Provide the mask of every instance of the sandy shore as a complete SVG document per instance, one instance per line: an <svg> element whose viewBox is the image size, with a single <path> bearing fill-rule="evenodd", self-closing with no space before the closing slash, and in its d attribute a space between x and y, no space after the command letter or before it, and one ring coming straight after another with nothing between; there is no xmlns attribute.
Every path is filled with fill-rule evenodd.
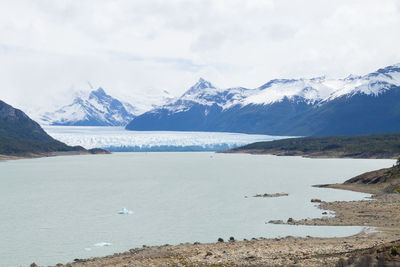
<svg viewBox="0 0 400 267"><path fill-rule="evenodd" d="M3 155L0 154L0 161L12 160L23 159L24 157L17 156L13 156Z"/></svg>
<svg viewBox="0 0 400 267"><path fill-rule="evenodd" d="M391 247L400 245L400 194L387 194L376 196L371 200L346 202L342 201L316 203L321 209L335 212L336 216L332 217L325 216L310 220L305 219L291 222L288 224L303 225L329 225L344 226L354 225L366 227L364 231L356 235L342 238L301 238L289 237L278 239L265 239L261 238L243 241L229 241L204 244L182 244L173 246L167 245L132 249L126 252L104 257L87 259L77 259L72 263L58 266L335 266L340 261L347 263L364 259L366 256L371 261L376 263L380 260L385 260L400 267L400 256L394 256L389 253Z"/></svg>

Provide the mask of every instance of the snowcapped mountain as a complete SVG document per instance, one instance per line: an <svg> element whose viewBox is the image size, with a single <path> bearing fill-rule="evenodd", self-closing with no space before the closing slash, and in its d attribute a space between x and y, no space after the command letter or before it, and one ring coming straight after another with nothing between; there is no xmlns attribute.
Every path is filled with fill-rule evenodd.
<svg viewBox="0 0 400 267"><path fill-rule="evenodd" d="M220 107L225 108L248 96L249 89L243 88L238 88L220 89L215 87L211 83L207 81L202 78L200 78L198 82L185 92L179 99L158 107L149 112L156 112L159 107L164 108L176 113L188 110L195 105L211 106L216 105Z"/></svg>
<svg viewBox="0 0 400 267"><path fill-rule="evenodd" d="M132 105L120 101L107 94L102 88L87 93L81 92L73 101L73 103L64 106L53 112L45 112L40 118L41 124L56 125L94 126L124 126L135 117L134 113L135 109Z"/></svg>
<svg viewBox="0 0 400 267"><path fill-rule="evenodd" d="M127 126L127 130L172 130L195 131L220 131L273 134L278 135L320 135L370 133L393 131L400 131L400 63L377 70L364 76L349 76L343 79L328 79L324 76L310 79L274 79L255 89L237 88L220 89L202 78L178 99L134 118Z"/></svg>

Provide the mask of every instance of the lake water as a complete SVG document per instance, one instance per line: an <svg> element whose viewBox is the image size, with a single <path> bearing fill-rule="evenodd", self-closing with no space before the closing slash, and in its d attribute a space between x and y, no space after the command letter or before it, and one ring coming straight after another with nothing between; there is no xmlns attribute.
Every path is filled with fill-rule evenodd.
<svg viewBox="0 0 400 267"><path fill-rule="evenodd" d="M74 258L84 258L111 254L146 245L177 244L183 242L215 242L220 237L227 239L232 235L237 239L257 237L300 236L345 236L359 232L362 227L327 227L275 225L264 223L276 219L287 220L290 216L294 219L320 217L322 211L309 201L312 197L328 201L339 200L355 200L364 198L366 194L330 189L312 188L313 184L341 182L360 173L392 165L394 160L332 159L309 159L298 157L280 157L261 155L217 154L209 152L154 152L150 153L115 153L111 155L68 156L0 162L0 208L1 212L0 229L0 266L26 266L33 262L42 265L71 262ZM275 198L252 198L255 194L272 193L285 192L290 196ZM117 214L124 206L133 213L125 215Z"/></svg>

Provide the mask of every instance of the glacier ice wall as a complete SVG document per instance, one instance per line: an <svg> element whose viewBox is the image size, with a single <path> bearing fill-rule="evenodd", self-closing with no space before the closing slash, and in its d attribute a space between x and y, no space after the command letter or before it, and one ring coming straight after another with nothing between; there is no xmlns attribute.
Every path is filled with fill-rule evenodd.
<svg viewBox="0 0 400 267"><path fill-rule="evenodd" d="M97 147L106 149L113 152L139 152L162 151L220 151L260 141L269 141L284 138L279 136L259 135L234 133L216 132L173 132L151 131L127 131L122 127L88 127L66 126L43 126L47 133L58 140L72 146L79 145L88 149Z"/></svg>

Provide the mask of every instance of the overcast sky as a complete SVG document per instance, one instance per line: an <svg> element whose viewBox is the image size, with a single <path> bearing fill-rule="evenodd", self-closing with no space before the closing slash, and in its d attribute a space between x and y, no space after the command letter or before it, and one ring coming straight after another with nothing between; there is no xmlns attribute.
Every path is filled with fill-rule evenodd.
<svg viewBox="0 0 400 267"><path fill-rule="evenodd" d="M96 87L101 86L112 95L133 95L141 93L154 93L160 90L167 90L174 95L179 95L202 77L221 87L243 86L252 89L274 78L288 78L322 76L343 77L351 73L363 74L384 66L400 62L400 0L301 0L250 0L246 1L210 0L189 1L157 0L91 0L0 0L0 98L14 105L41 105L60 100L66 95L68 90L89 89L88 81Z"/></svg>

